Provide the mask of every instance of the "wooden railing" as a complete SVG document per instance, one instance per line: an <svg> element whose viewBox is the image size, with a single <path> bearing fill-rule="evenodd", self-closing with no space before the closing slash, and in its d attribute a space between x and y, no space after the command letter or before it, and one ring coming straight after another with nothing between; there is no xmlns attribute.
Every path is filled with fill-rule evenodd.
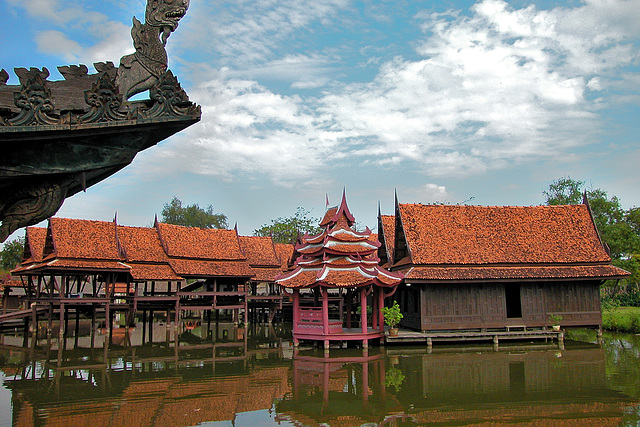
<svg viewBox="0 0 640 427"><path fill-rule="evenodd" d="M299 311L298 324L298 330L302 332L322 335L324 332L322 317L322 308L316 307L301 307ZM343 322L340 320L335 320L329 319L329 334L343 333Z"/></svg>

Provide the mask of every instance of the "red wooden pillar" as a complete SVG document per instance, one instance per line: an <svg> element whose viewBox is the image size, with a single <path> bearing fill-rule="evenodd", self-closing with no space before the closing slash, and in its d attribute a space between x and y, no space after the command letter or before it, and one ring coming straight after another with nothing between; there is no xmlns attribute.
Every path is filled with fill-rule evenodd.
<svg viewBox="0 0 640 427"><path fill-rule="evenodd" d="M362 363L362 385L363 401L365 404L368 403L369 397L369 363L366 361Z"/></svg>
<svg viewBox="0 0 640 427"><path fill-rule="evenodd" d="M293 293L293 330L294 334L298 332L299 314L299 290L294 288ZM295 334L294 337L295 339Z"/></svg>
<svg viewBox="0 0 640 427"><path fill-rule="evenodd" d="M352 293L350 289L348 289L347 292L347 309L346 326L349 330L352 326L351 324L352 322L351 316L352 314Z"/></svg>
<svg viewBox="0 0 640 427"><path fill-rule="evenodd" d="M377 287L373 286L372 299L372 329L377 329L378 325L378 321L379 317L378 308Z"/></svg>
<svg viewBox="0 0 640 427"><path fill-rule="evenodd" d="M320 292L322 296L322 315L323 331L323 335L325 336L329 335L329 324L328 301L328 289L324 289L320 285Z"/></svg>
<svg viewBox="0 0 640 427"><path fill-rule="evenodd" d="M378 299L379 321L379 328L378 328L382 333L384 330L384 318L383 314L384 300L384 289L382 288L378 288Z"/></svg>
<svg viewBox="0 0 640 427"><path fill-rule="evenodd" d="M367 325L368 321L367 316L367 307L366 294L365 287L361 287L360 290L360 294L361 316L361 329L363 334L367 334Z"/></svg>

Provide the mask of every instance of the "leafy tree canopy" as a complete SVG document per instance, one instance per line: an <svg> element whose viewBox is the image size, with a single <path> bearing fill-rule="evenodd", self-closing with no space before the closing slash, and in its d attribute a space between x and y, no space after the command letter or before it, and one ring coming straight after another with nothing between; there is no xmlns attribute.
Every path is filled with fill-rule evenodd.
<svg viewBox="0 0 640 427"><path fill-rule="evenodd" d="M294 215L287 217L280 217L261 227L253 232L254 236L272 236L275 243L291 243L295 241L299 233L317 234L323 230L318 225L320 221L316 218L310 216L310 211L298 206Z"/></svg>
<svg viewBox="0 0 640 427"><path fill-rule="evenodd" d="M625 210L616 196L610 196L602 189L586 188L584 181L575 180L569 177L563 177L551 183L548 190L543 191L548 205L573 204L582 203L582 195L585 191L594 219L602 238L610 248L612 260L614 264L632 273L629 281L636 282L640 281L640 261L639 257L640 249L640 208L635 207Z"/></svg>
<svg viewBox="0 0 640 427"><path fill-rule="evenodd" d="M21 237L11 241L4 244L2 251L0 253L0 270L5 271L9 271L13 269L20 264L22 257L24 249L24 238Z"/></svg>
<svg viewBox="0 0 640 427"><path fill-rule="evenodd" d="M223 214L215 213L212 204L205 209L200 208L198 204L189 205L185 207L182 206L182 202L175 196L170 202L164 204L161 214L161 222L177 225L192 227L226 229L227 227L227 217Z"/></svg>

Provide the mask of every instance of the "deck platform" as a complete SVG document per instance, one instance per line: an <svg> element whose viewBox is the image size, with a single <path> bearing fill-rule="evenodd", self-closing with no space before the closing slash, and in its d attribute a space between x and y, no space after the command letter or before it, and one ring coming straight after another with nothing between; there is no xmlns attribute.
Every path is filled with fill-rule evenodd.
<svg viewBox="0 0 640 427"><path fill-rule="evenodd" d="M540 329L527 330L525 327L520 330L513 330L509 329L490 331L444 331L422 332L406 330L400 330L397 336L390 336L388 331L385 332L385 343L392 344L406 344L425 343L429 346L436 342L443 342L448 343L457 342L478 341L493 342L494 345L498 345L499 341L508 340L554 340L562 344L564 340L564 332Z"/></svg>

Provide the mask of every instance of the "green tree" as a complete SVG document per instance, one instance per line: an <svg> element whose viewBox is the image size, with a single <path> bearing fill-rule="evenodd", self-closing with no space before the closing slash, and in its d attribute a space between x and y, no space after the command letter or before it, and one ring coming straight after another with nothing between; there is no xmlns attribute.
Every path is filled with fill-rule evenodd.
<svg viewBox="0 0 640 427"><path fill-rule="evenodd" d="M618 266L629 271L633 274L628 281L635 282L640 281L640 265L638 255L640 251L640 208L634 207L626 211L616 196L609 196L606 191L597 188L585 189L585 182L563 177L551 183L548 190L543 191L548 205L571 204L582 203L583 192L585 192L597 227L603 240L609 247L613 263Z"/></svg>
<svg viewBox="0 0 640 427"><path fill-rule="evenodd" d="M548 190L544 190L543 193L546 197L546 201L547 205L558 205L579 204L582 200L582 188L585 182L572 179L569 177L562 177L551 183Z"/></svg>
<svg viewBox="0 0 640 427"><path fill-rule="evenodd" d="M200 208L198 204L189 205L185 207L182 206L182 202L175 196L170 202L164 204L161 214L161 222L177 225L192 227L226 229L227 227L227 217L223 214L215 213L212 204L205 209Z"/></svg>
<svg viewBox="0 0 640 427"><path fill-rule="evenodd" d="M323 230L318 226L319 220L310 216L310 211L298 206L294 215L289 217L280 217L261 227L253 232L254 236L271 236L276 243L291 243L295 241L299 233L317 234Z"/></svg>
<svg viewBox="0 0 640 427"><path fill-rule="evenodd" d="M24 250L24 238L21 237L11 241L4 244L2 251L0 253L0 270L5 271L9 271L15 268L21 262Z"/></svg>

